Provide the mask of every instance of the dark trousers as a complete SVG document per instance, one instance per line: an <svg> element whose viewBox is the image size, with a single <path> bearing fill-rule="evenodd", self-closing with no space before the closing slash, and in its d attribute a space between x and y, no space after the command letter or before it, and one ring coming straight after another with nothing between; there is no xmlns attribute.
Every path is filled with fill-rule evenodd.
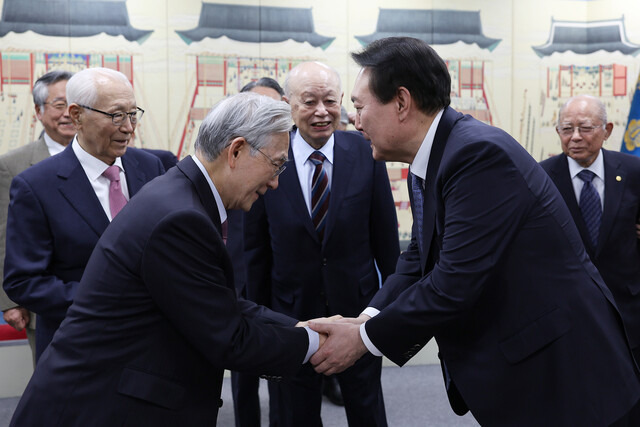
<svg viewBox="0 0 640 427"><path fill-rule="evenodd" d="M288 378L278 382L269 382L270 406L271 412L276 412L275 416L270 416L270 427L318 427L322 426L321 414L322 392L322 376L314 371L310 364L305 364L293 378ZM344 401L347 420L350 427L364 427L387 426L386 415L380 378L381 374L382 360L368 353L350 368L337 375Z"/></svg>
<svg viewBox="0 0 640 427"><path fill-rule="evenodd" d="M261 417L259 393L258 394L260 376L236 372L232 371L231 376L232 393L236 427L260 427L261 423Z"/></svg>

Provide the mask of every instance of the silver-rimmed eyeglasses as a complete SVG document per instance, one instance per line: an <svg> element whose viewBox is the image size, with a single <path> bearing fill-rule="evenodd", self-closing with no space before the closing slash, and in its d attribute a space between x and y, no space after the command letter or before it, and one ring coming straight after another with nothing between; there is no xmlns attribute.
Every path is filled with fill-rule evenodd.
<svg viewBox="0 0 640 427"><path fill-rule="evenodd" d="M269 156L259 149L255 149L262 154L265 158L267 158L272 165L276 169L273 176L274 178L280 175L286 168L286 166L287 160L283 161L281 165L279 165Z"/></svg>
<svg viewBox="0 0 640 427"><path fill-rule="evenodd" d="M572 136L577 128L579 134L583 136L587 135L591 135L596 129L605 127L603 125L597 126L581 126L561 125L556 128L558 132L561 136Z"/></svg>
<svg viewBox="0 0 640 427"><path fill-rule="evenodd" d="M132 112L122 112L110 113L103 111L84 105L78 104L79 106L111 117L113 124L117 126L122 125L125 120L126 116L128 116L131 123L135 125L137 121L141 119L145 111L141 107L136 107L136 111Z"/></svg>

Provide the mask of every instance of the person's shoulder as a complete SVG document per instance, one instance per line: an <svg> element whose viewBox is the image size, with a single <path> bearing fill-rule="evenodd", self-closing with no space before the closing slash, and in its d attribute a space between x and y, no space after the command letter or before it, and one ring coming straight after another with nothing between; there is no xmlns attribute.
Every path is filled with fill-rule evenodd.
<svg viewBox="0 0 640 427"><path fill-rule="evenodd" d="M609 159L616 160L620 161L620 162L634 166L640 166L640 157L631 154L615 151L604 149L602 149L605 160Z"/></svg>
<svg viewBox="0 0 640 427"><path fill-rule="evenodd" d="M553 166L559 162L565 156L562 154L558 154L549 157L539 162L541 166L545 169L547 169Z"/></svg>
<svg viewBox="0 0 640 427"><path fill-rule="evenodd" d="M46 145L43 147L40 146L44 144L42 140L37 140L11 150L4 154L0 155L0 169L6 169L10 170L15 169L16 163L25 162L29 161L32 158L34 151L40 148L46 149ZM16 175L19 171L14 171Z"/></svg>
<svg viewBox="0 0 640 427"><path fill-rule="evenodd" d="M146 167L154 167L163 165L159 157L145 150L132 147L128 147L122 158L129 158L134 159L139 162L140 165Z"/></svg>
<svg viewBox="0 0 640 427"><path fill-rule="evenodd" d="M178 162L177 156L172 152L167 150L142 148L141 150L146 152L152 154L160 159L166 171L167 170L176 165Z"/></svg>

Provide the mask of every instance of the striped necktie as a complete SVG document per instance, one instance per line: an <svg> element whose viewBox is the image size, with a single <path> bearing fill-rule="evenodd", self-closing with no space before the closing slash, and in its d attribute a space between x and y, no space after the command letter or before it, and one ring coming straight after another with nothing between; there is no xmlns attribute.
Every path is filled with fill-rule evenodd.
<svg viewBox="0 0 640 427"><path fill-rule="evenodd" d="M423 243L422 241L423 237L423 212L424 196L423 179L416 175L412 173L411 175L412 181L412 190L413 200L414 220L417 224L418 235L416 236L420 252L424 251L422 247Z"/></svg>
<svg viewBox="0 0 640 427"><path fill-rule="evenodd" d="M328 183L328 177L323 165L325 157L320 151L315 151L309 156L309 160L314 164L315 168L312 179L311 194L311 215L312 221L322 241L329 202L330 191Z"/></svg>
<svg viewBox="0 0 640 427"><path fill-rule="evenodd" d="M584 183L583 187L580 194L579 206L585 223L587 227L593 246L596 247L598 240L598 236L600 228L602 212L601 200L597 191L592 184L595 174L588 170L584 169L578 173L578 176Z"/></svg>

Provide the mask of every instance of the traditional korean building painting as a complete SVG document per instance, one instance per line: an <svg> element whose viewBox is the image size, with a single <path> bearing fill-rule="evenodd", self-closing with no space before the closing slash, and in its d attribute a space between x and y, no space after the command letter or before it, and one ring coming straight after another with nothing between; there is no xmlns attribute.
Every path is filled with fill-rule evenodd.
<svg viewBox="0 0 640 427"><path fill-rule="evenodd" d="M72 53L64 50L65 40L71 37L85 38L98 35L111 37L122 36L128 43L141 44L153 31L138 30L130 26L125 0L98 1L88 0L76 0L68 2L46 2L31 0L4 0L0 30L1 47L0 52L0 143L3 153L38 138L42 128L35 115L31 93L34 82L46 72L60 69L76 72L89 67L107 67L123 72L135 87L134 65L140 57L129 50L97 52L93 43L86 43L86 53ZM137 130L137 138L142 139L145 127L142 121ZM137 97L142 98L142 94L137 93Z"/></svg>
<svg viewBox="0 0 640 427"><path fill-rule="evenodd" d="M557 114L561 105L572 96L586 94L596 96L605 103L608 114L608 120L614 122L614 135L609 139L617 143L622 138L616 134L624 131L631 92L637 71L634 58L640 51L640 45L633 44L627 39L624 26L624 18L611 20L583 22L552 21L549 37L546 44L531 47L542 60L541 77L540 81L546 83L540 98L540 114L536 125L529 127L539 132L532 132L524 138L529 141L526 148L533 152L534 141L539 153L539 158L543 159L558 153L562 150L554 130L558 119ZM593 64L586 57L597 52L600 64ZM535 116L528 119L535 120ZM611 148L618 150L617 146Z"/></svg>
<svg viewBox="0 0 640 427"><path fill-rule="evenodd" d="M190 46L189 54L195 62L195 77L192 81L188 90L191 95L189 104L179 112L179 116L184 118L177 154L179 158L192 153L199 125L213 105L225 97L238 93L243 86L262 77L270 77L276 80L282 85L287 72L299 63L313 58L286 55L287 50L283 49L284 57L245 56L234 53L215 52L225 40L254 44L273 43L292 43L309 47L312 56L315 49L325 50L335 38L315 34L312 9L304 8L272 7L203 3L197 28L176 32L186 44ZM194 48L197 42L202 42Z"/></svg>
<svg viewBox="0 0 640 427"><path fill-rule="evenodd" d="M493 124L491 109L491 94L488 82L488 70L491 60L479 59L488 55L464 56L468 49L456 49L456 46L469 45L477 45L477 51L492 52L502 40L488 37L483 34L480 11L405 9L380 9L375 33L354 37L364 46L381 38L393 36L405 36L417 38L430 44L437 50L444 45L453 46L446 50L454 55L444 56L451 78L451 106L464 114L469 114L486 123ZM408 171L406 164L390 162L387 166L398 215L400 236L401 240L409 240L411 236L411 226L412 222L406 182Z"/></svg>

